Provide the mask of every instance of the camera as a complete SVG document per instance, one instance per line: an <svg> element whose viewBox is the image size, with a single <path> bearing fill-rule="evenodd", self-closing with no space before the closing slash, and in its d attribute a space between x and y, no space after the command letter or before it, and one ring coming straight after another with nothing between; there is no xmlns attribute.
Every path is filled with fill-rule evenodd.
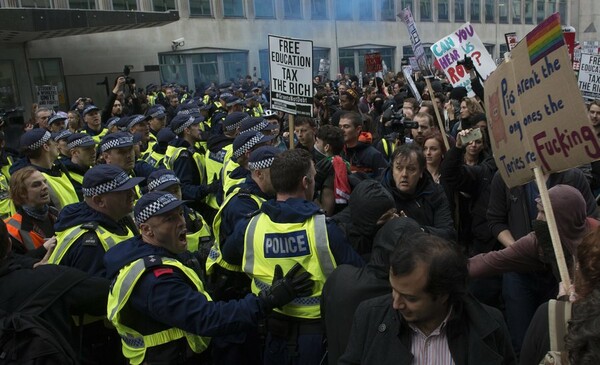
<svg viewBox="0 0 600 365"><path fill-rule="evenodd" d="M128 85L132 85L135 84L135 79L129 77L130 72L133 67L132 65L125 65L123 70L123 74L126 80L126 84Z"/></svg>
<svg viewBox="0 0 600 365"><path fill-rule="evenodd" d="M457 65L462 65L465 69L470 70L475 68L472 58L465 55L463 60L459 60L457 61Z"/></svg>
<svg viewBox="0 0 600 365"><path fill-rule="evenodd" d="M176 39L172 41L172 47L171 45L172 50L176 50L176 49L185 45L185 40L182 36L181 38Z"/></svg>

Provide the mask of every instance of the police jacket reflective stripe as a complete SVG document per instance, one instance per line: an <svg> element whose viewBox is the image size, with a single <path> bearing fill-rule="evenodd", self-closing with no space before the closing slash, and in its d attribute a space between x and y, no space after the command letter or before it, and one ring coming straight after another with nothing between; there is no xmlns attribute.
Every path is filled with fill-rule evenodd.
<svg viewBox="0 0 600 365"><path fill-rule="evenodd" d="M222 183L224 195L224 200L228 198L231 194L232 189L237 185L241 184L245 181L246 177L244 176L240 178L231 178L231 172L241 165L231 160L225 162L225 164L222 171Z"/></svg>
<svg viewBox="0 0 600 365"><path fill-rule="evenodd" d="M227 205L239 192L241 188L236 188L228 197L221 206L214 218L213 225L214 243L210 250L206 263L206 270L207 274L212 274L213 266L217 265L230 271L242 272L242 268L241 265L235 265L225 261L221 252L220 231L223 211ZM259 209L265 200L261 197L251 194L246 194L256 202Z"/></svg>
<svg viewBox="0 0 600 365"><path fill-rule="evenodd" d="M97 134L93 135L90 135L97 145L100 144L101 141L104 136L108 133L108 129L104 128ZM84 133L89 134L89 133L85 128L83 129L82 129L81 133Z"/></svg>
<svg viewBox="0 0 600 365"><path fill-rule="evenodd" d="M191 154L194 162L199 174L199 178L201 183L206 181L206 177L204 176L205 172L204 161L204 156L199 153L195 151L190 151L189 148L183 147L176 147L176 149L171 156L167 160L167 156L165 156L166 165L168 169L174 170L174 166L175 162L179 157L182 152L188 150Z"/></svg>
<svg viewBox="0 0 600 365"><path fill-rule="evenodd" d="M147 348L153 347L165 344L185 337L192 351L200 353L207 349L211 339L192 334L177 328L172 328L144 336L135 329L128 327L121 316L122 311L125 307L137 283L141 277L149 268L159 266L168 266L176 268L185 274L189 280L208 300L212 300L208 294L204 292L203 285L195 272L178 261L171 258L152 256L134 261L121 269L109 294L107 308L108 319L112 322L122 339L122 350L125 357L133 364L141 364L144 360ZM154 264L147 268L147 263L152 261L161 260L158 265Z"/></svg>
<svg viewBox="0 0 600 365"><path fill-rule="evenodd" d="M21 230L23 218L21 214L17 213L11 217L5 220L7 230L10 235L15 239L22 243L29 250L34 250L39 247L43 245L45 239L37 233L32 231L31 232L27 231Z"/></svg>
<svg viewBox="0 0 600 365"><path fill-rule="evenodd" d="M43 176L47 179L50 197L52 202L57 209L60 210L65 206L71 204L78 203L79 201L75 189L69 179L67 175L61 172L61 176L55 176L42 172Z"/></svg>
<svg viewBox="0 0 600 365"><path fill-rule="evenodd" d="M187 223L189 221L193 225L201 225L200 229L194 232L189 231L186 235L187 240L188 244L188 251L193 252L199 251L199 242L212 239L212 233L210 227L206 222L202 216L202 215L197 212L193 211L189 214L186 214L186 225L189 226Z"/></svg>
<svg viewBox="0 0 600 365"><path fill-rule="evenodd" d="M223 169L225 163L230 160L233 153L233 144L228 144L216 152L214 152L207 150L205 157L205 161L207 184L211 184L215 180L221 180L221 172ZM209 194L206 199L207 204L214 209L219 209L219 204L215 194Z"/></svg>
<svg viewBox="0 0 600 365"><path fill-rule="evenodd" d="M260 213L251 219L246 229L244 254L242 262L243 269L252 279L252 292L257 294L272 283L274 267L278 263L286 273L296 263L300 263L311 275L315 282L312 294L308 297L296 298L290 303L275 311L291 317L310 319L320 319L320 300L322 289L326 279L336 267L335 261L329 245L325 216L322 214L318 214L301 223L274 223L266 213Z"/></svg>
<svg viewBox="0 0 600 365"><path fill-rule="evenodd" d="M12 215L15 214L16 210L12 201L9 195L9 187L7 178L2 174L0 174L0 219L4 220L8 218Z"/></svg>
<svg viewBox="0 0 600 365"><path fill-rule="evenodd" d="M85 233L95 231L105 251L119 243L133 237L134 233L127 227L127 232L124 236L119 236L97 224L93 223L86 223L84 224L75 226L60 232L57 232L57 244L48 262L52 264L59 264L75 241Z"/></svg>
<svg viewBox="0 0 600 365"><path fill-rule="evenodd" d="M164 161L165 154L154 151L151 152L144 158L147 163L156 168L160 168L164 166L163 160Z"/></svg>

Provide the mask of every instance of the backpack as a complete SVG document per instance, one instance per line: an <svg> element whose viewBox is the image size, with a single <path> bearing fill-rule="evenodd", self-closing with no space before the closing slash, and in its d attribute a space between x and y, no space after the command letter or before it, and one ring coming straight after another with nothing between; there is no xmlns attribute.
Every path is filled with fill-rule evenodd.
<svg viewBox="0 0 600 365"><path fill-rule="evenodd" d="M567 333L567 324L571 317L571 302L565 301L550 300L548 306L549 331L550 343L550 349L541 361L539 365L569 365L568 354L565 348L565 344L564 339Z"/></svg>
<svg viewBox="0 0 600 365"><path fill-rule="evenodd" d="M83 274L76 277L65 271L62 275L58 275L46 283L34 293L15 311L9 312L0 309L0 365L14 364L27 365L42 364L46 365L71 364L79 364L78 358L70 343L50 323L39 315L45 311L59 298L74 286L86 278Z"/></svg>

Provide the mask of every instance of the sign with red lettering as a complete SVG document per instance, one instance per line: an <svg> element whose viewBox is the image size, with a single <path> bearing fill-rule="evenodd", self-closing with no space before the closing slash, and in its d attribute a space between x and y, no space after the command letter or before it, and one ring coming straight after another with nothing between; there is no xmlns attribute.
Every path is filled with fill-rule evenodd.
<svg viewBox="0 0 600 365"><path fill-rule="evenodd" d="M600 158L600 143L588 118L585 106L571 67L570 59L560 27L560 19L557 13L548 18L533 30L512 50L510 59L500 65L485 81L485 102L488 119L488 129L495 160L499 170L506 184L510 187L521 185L534 179L533 167L539 167L545 173L565 170Z"/></svg>
<svg viewBox="0 0 600 365"><path fill-rule="evenodd" d="M376 73L383 70L382 60L381 55L380 53L367 53L369 54L365 54L365 60L366 72L369 73Z"/></svg>
<svg viewBox="0 0 600 365"><path fill-rule="evenodd" d="M432 52L436 59L436 65L439 69L443 70L451 84L456 87L463 86L467 89L469 96L474 96L471 86L470 75L459 62L463 60L466 55L471 58L476 69L484 80L496 69L496 64L486 49L470 23L465 23L457 30L437 42L430 47Z"/></svg>

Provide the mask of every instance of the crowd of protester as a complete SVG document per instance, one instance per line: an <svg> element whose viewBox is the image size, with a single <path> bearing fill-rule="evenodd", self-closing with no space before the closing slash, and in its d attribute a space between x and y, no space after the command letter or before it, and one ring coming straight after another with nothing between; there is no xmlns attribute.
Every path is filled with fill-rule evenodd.
<svg viewBox="0 0 600 365"><path fill-rule="evenodd" d="M465 87L454 87L438 72L431 80L431 89L416 71L413 91L402 73L363 77L339 74L332 80L314 77L314 117L292 116L269 108L269 89L249 76L192 92L177 85L151 85L139 90L123 76L117 79L104 107L83 96L75 100L70 110L58 111L35 107L20 139L20 151L0 150L0 205L0 284L4 314L21 311L35 293L43 293L52 310L41 314L74 363L191 364L467 364L538 364L550 349L547 302L558 296L560 280L543 208L535 182L509 189L502 180L493 159L483 102L483 87L473 75L471 96ZM600 233L596 195L600 189L600 166L595 163L544 176L569 268L574 275L576 297L566 345L571 364L598 364L598 332L588 321L598 319ZM588 104L590 122L600 130L600 99Z"/></svg>

